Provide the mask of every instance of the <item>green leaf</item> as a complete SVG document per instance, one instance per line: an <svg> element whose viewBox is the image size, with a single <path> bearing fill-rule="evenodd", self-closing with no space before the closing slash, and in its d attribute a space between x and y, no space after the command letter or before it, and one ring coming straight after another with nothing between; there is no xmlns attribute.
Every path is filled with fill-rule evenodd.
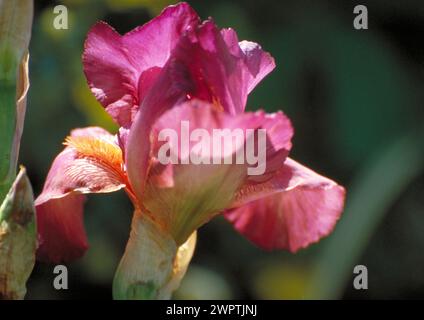
<svg viewBox="0 0 424 320"><path fill-rule="evenodd" d="M10 187L16 174L16 165L18 156L20 140L22 133L26 102L25 100L29 82L27 69L28 55L28 47L31 34L31 30L33 14L33 1L27 0L16 0L12 1L4 0L0 0L0 142L0 201L3 199Z"/></svg>
<svg viewBox="0 0 424 320"><path fill-rule="evenodd" d="M6 81L0 79L0 157L0 201L4 198L5 194L8 190L15 174L15 169L11 167L11 160L16 124L16 88L14 84L7 83Z"/></svg>

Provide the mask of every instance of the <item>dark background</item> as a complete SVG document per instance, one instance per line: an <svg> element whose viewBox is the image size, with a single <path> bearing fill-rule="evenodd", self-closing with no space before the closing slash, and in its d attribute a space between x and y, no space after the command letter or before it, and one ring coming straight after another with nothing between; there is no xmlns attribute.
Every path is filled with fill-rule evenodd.
<svg viewBox="0 0 424 320"><path fill-rule="evenodd" d="M264 252L241 237L222 219L218 218L200 229L196 253L176 298L209 299L233 298L237 299L356 298L363 299L424 298L424 154L423 141L424 107L424 6L422 1L327 1L216 0L212 1L189 1L204 19L211 15L220 27L234 27L240 38L258 42L276 58L277 67L249 97L248 109L283 110L292 120L296 129L292 157L346 186L348 191L346 209L333 234L326 239L295 255L284 252ZM116 128L89 91L82 72L81 56L84 39L90 27L98 20L105 20L122 34L149 20L171 1L163 0L37 1L30 52L30 71L31 85L20 161L26 165L35 193L39 194L52 160L61 149L63 140L72 128L90 125L100 125L114 132ZM91 196L86 206L86 225L91 247L87 254L77 262L69 264L69 291L56 291L53 287L53 265L37 264L28 284L27 299L110 299L113 275L127 241L132 210L129 202L123 193ZM353 289L353 267L359 263L368 267L369 289L360 291ZM69 30L53 29L53 7L59 4L67 5L69 13ZM354 18L353 9L358 4L367 5L369 15L369 30L354 30L352 23Z"/></svg>

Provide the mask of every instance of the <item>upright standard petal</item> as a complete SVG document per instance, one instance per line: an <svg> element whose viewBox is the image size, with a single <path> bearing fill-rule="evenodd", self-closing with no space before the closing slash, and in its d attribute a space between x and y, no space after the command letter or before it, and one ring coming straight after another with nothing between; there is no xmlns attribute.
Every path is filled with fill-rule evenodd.
<svg viewBox="0 0 424 320"><path fill-rule="evenodd" d="M294 252L317 241L331 232L340 216L344 207L345 189L333 181L318 174L287 157L283 170L271 181L267 182L263 188L258 187L256 193L252 192L247 198L239 197L239 204L248 199L255 199L240 207L228 211L225 215L238 231L259 246L265 249L287 249Z"/></svg>
<svg viewBox="0 0 424 320"><path fill-rule="evenodd" d="M260 46L252 42L243 41L239 43L236 33L231 29L219 30L212 20L207 20L198 26L187 30L173 50L152 91L148 95L143 106L158 106L168 109L183 99L188 100L196 98L213 104L217 110L224 111L231 114L237 114L243 112L245 108L248 94L262 78L266 76L275 66L273 58L267 53L262 50ZM158 92L162 93L159 97Z"/></svg>
<svg viewBox="0 0 424 320"><path fill-rule="evenodd" d="M208 20L199 26L188 30L181 38L151 89L146 96L132 126L128 139L132 145L141 144L145 148L134 148L126 150L126 158L129 176L132 183L141 195L149 164L149 142L148 136L154 122L166 111L188 100L198 99L212 104L215 110L234 115L244 112L248 94L253 88L274 66L274 61L270 55L262 51L258 45L252 43L238 42L235 32L231 30L220 31L212 21ZM139 142L141 136L143 141Z"/></svg>
<svg viewBox="0 0 424 320"><path fill-rule="evenodd" d="M190 101L165 113L155 124L149 137L152 142L151 161L147 182L142 201L144 210L170 232L178 244L182 244L192 232L228 206L233 200L234 194L251 176L269 176L269 170L274 171L275 167L266 168L266 159L274 159L282 165L291 146L292 128L289 121L283 114L267 115L262 112L246 113L233 116L215 110L212 105L199 101ZM133 149L131 143L128 148Z"/></svg>
<svg viewBox="0 0 424 320"><path fill-rule="evenodd" d="M83 206L84 198L83 194L111 192L127 186L126 178L123 170L122 153L113 136L101 128L90 127L72 131L66 142L67 146L56 158L51 167L42 192L35 201L37 217L39 244L37 255L39 260L57 263L74 259L80 257L87 248L87 241L83 224Z"/></svg>
<svg viewBox="0 0 424 320"><path fill-rule="evenodd" d="M199 24L199 18L192 8L185 3L167 7L160 15L144 25L137 28L121 37L114 29L104 22L97 23L89 32L85 45L83 56L84 71L92 92L109 113L120 126L129 127L134 116L142 100L154 82L161 69L168 59L171 52L182 34L189 28Z"/></svg>
<svg viewBox="0 0 424 320"><path fill-rule="evenodd" d="M247 86L247 93L250 93L262 79L268 75L275 67L275 62L273 57L268 52L264 51L260 45L254 42L244 40L239 42L236 32L233 29L229 28L221 31L222 36L232 54L243 59L244 65L243 71L245 79L245 83Z"/></svg>

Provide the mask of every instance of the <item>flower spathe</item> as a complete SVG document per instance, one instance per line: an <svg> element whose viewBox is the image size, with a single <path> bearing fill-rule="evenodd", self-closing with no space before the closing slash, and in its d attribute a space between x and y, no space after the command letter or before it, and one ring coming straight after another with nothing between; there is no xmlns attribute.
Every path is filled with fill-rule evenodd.
<svg viewBox="0 0 424 320"><path fill-rule="evenodd" d="M263 112L244 112L248 94L275 66L273 58L256 43L238 40L236 33L231 29L218 29L212 20L202 21L187 3L168 7L150 22L122 36L105 23L97 23L88 34L83 55L84 70L91 90L101 104L120 126L119 134L113 135L100 128L92 127L74 130L65 142L66 147L54 160L41 195L36 199L37 219L39 226L39 259L56 262L72 260L82 255L88 247L82 221L84 194L113 192L123 188L133 203L137 217L148 220L143 226L137 227L138 222L133 223L133 228L164 235L161 240L175 243L174 255L179 256L179 250L194 242L189 236L215 215L223 212L236 229L258 245L267 249L284 248L293 251L306 246L331 232L342 211L344 202L344 189L332 181L317 174L288 158L292 145L293 128L288 118L281 112L269 115ZM245 164L163 164L158 161L157 154L160 144L157 133L164 128L178 128L183 121L190 121L190 130L201 129L211 133L214 129L266 129L266 171L260 176L248 176ZM160 292L150 291L143 287L143 295L161 296ZM121 262L122 268L135 257L126 255ZM118 272L117 278L128 278L130 273ZM167 277L155 281L173 283ZM136 240L130 241L127 250L133 247ZM118 292L123 288L116 286Z"/></svg>

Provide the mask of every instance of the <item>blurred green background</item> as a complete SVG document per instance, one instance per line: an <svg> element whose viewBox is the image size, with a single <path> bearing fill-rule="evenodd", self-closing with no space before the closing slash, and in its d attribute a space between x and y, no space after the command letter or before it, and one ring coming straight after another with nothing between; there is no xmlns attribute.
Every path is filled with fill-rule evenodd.
<svg viewBox="0 0 424 320"><path fill-rule="evenodd" d="M292 120L296 129L292 157L346 186L348 191L346 210L332 235L319 243L294 255L284 252L266 252L257 248L239 235L220 217L200 229L197 249L188 273L175 297L182 299L273 299L330 298L359 299L424 298L424 150L423 146L424 108L424 7L421 1L330 1L215 0L211 1L189 1L204 20L211 15L220 27L234 27L240 38L258 42L276 58L277 68L249 97L248 109L283 110ZM54 157L62 148L62 141L72 128L99 124L113 132L116 128L89 91L82 72L81 54L87 30L98 20L105 20L122 34L149 20L171 1L163 0L80 0L46 1L37 0L31 47L30 73L31 85L20 162L26 165L36 194L40 194L45 176ZM85 220L91 246L84 258L69 265L69 290L56 291L53 287L53 265L37 264L28 285L28 299L110 299L112 279L127 240L132 212L131 205L123 193L91 196L87 202ZM353 29L353 7L358 4L366 4L369 12L369 29L360 31ZM360 291L353 289L353 269L358 263L368 267L369 289ZM65 4L69 12L69 30L53 29L54 5Z"/></svg>

